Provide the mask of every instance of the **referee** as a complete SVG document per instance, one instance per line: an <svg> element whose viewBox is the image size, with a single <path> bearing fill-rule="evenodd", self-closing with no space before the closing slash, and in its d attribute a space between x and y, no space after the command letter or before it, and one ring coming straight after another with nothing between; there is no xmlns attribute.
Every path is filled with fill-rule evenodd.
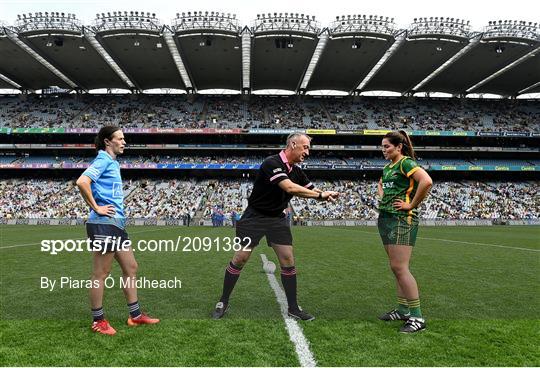
<svg viewBox="0 0 540 368"><path fill-rule="evenodd" d="M267 244L273 248L278 258L281 268L281 278L287 299L289 316L302 320L314 320L313 316L302 310L297 303L297 286L296 273L293 250L293 241L291 231L284 212L293 196L316 199L320 201L333 201L340 196L338 192L317 190L297 164L303 162L309 155L311 138L305 134L299 133L294 133L288 136L285 149L278 154L266 158L261 165L248 201L248 206L236 226L236 237L241 239L242 249L235 253L225 272L222 295L212 314L213 319L222 318L229 306L229 298L244 266L251 256L253 248L257 246L263 236L266 236Z"/></svg>

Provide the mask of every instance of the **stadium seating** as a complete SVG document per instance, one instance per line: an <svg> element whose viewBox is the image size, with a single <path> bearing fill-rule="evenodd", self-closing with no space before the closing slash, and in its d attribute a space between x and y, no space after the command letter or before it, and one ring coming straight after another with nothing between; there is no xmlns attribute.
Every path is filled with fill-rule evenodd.
<svg viewBox="0 0 540 368"><path fill-rule="evenodd" d="M16 160L17 156L5 155L7 156L1 155L0 156L0 164L8 164L12 163Z"/></svg>
<svg viewBox="0 0 540 368"><path fill-rule="evenodd" d="M253 96L247 101L238 96L198 96L192 101L184 95L86 95L80 98L29 96L24 100L17 97L0 97L0 127L76 127L95 128L109 123L128 128L262 128L285 129L301 128L330 129L394 129L476 131L503 131L540 132L540 108L536 102L524 100L501 100L495 101L466 99L386 98L362 97L357 99L347 98L323 98L288 96L269 97Z"/></svg>
<svg viewBox="0 0 540 368"><path fill-rule="evenodd" d="M192 163L205 164L248 164L253 165L260 164L265 159L265 155L252 155L248 156L230 155L216 155L209 156L165 155L149 155L145 156L141 155L136 156L132 155L120 156L118 159L121 164L150 164L154 163L165 164ZM540 160L521 160L481 159L430 158L426 159L418 159L419 164L426 167L430 165L481 165L504 166L523 166L540 165ZM0 163L12 163L16 160L17 163L25 164L44 163L42 164L84 163L89 163L92 157L82 156L45 156L26 155L22 156L0 156ZM389 162L381 158L369 158L339 157L317 152L309 158L306 164L311 165L385 165Z"/></svg>
<svg viewBox="0 0 540 368"><path fill-rule="evenodd" d="M209 219L214 208L219 208L230 222L231 212L241 212L246 206L252 186L251 181L225 179L215 180L139 179L124 181L126 215L133 218L181 219L187 213L194 219ZM452 182L435 182L431 194L421 206L421 217L427 219L540 219L540 197L537 182L514 182L508 183L494 182L456 181ZM8 179L0 181L0 218L84 218L89 211L73 181L44 179ZM314 181L317 188L341 191L341 197L336 203L325 203L297 198L291 201L294 218L305 220L329 220L344 219L373 220L377 218L377 182L370 180L335 180L331 181Z"/></svg>

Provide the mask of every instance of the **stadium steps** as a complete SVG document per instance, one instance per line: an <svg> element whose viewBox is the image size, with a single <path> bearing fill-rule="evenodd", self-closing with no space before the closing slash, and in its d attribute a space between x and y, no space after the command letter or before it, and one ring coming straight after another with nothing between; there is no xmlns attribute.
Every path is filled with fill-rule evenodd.
<svg viewBox="0 0 540 368"><path fill-rule="evenodd" d="M430 192L428 198L429 196L429 201L426 200L426 203L422 203L424 207L425 205L432 214L433 218L438 218L439 216L439 209L431 208L434 202L441 203L445 203L449 200L442 195L435 194L434 192ZM437 201L433 201L433 198L437 199L435 200Z"/></svg>
<svg viewBox="0 0 540 368"><path fill-rule="evenodd" d="M321 100L318 104L323 111L326 117L330 123L336 123L337 125L337 119L330 114L325 105Z"/></svg>
<svg viewBox="0 0 540 368"><path fill-rule="evenodd" d="M270 115L268 111L267 106L264 106L263 110L264 114L264 122L262 123L266 124L270 122L271 120Z"/></svg>
<svg viewBox="0 0 540 368"><path fill-rule="evenodd" d="M209 107L208 106L209 102L205 99L203 101L203 106L199 114L197 121L204 121L206 122Z"/></svg>
<svg viewBox="0 0 540 368"><path fill-rule="evenodd" d="M208 182L207 187L201 198L200 203L193 217L192 223L195 224L199 224L200 222L204 217L206 206L209 201L211 197L212 189L210 185L213 182L212 181Z"/></svg>
<svg viewBox="0 0 540 368"><path fill-rule="evenodd" d="M135 186L134 187L125 197L124 200L125 202L129 200L130 200L131 197L135 195L135 193L141 190L141 186L137 186L139 185Z"/></svg>
<svg viewBox="0 0 540 368"><path fill-rule="evenodd" d="M240 108L241 106L241 111L244 121L248 121L249 120L248 107L247 101L242 100L241 103Z"/></svg>
<svg viewBox="0 0 540 368"><path fill-rule="evenodd" d="M330 122L336 124L337 126L338 120L337 122L337 117L334 113L334 115L329 112L324 101L320 101L319 103L321 108L324 112L327 118Z"/></svg>
<svg viewBox="0 0 540 368"><path fill-rule="evenodd" d="M488 188L486 189L490 192L496 192L498 188L494 185L488 182L479 182L483 187Z"/></svg>
<svg viewBox="0 0 540 368"><path fill-rule="evenodd" d="M86 104L84 109L79 110L79 112L75 114L71 118L72 121L77 121L78 118L81 118L80 120L82 121L82 116L91 109L97 104L97 100L94 100L92 103L88 104ZM92 115L91 113L90 115Z"/></svg>
<svg viewBox="0 0 540 368"><path fill-rule="evenodd" d="M133 114L135 111L138 116L135 117L140 119L143 115L146 120L147 115L146 117L144 113L142 112L147 112L152 111L153 104L153 100L147 100L147 102L142 109L136 110L138 109L130 109L129 112L129 121L133 121ZM141 127L147 127L147 123L143 121L143 126Z"/></svg>

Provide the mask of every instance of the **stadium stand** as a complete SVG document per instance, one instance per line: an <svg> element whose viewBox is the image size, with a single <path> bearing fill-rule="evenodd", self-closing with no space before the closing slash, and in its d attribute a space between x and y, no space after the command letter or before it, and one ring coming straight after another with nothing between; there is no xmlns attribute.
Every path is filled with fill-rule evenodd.
<svg viewBox="0 0 540 368"><path fill-rule="evenodd" d="M222 179L218 180L139 179L125 181L126 213L131 218L181 219L187 212L192 219L200 218L209 219L214 208L219 208L229 220L232 212L240 212L246 207L252 184L247 180ZM536 182L514 182L510 183L469 181L435 182L432 192L420 209L423 219L540 219L540 194ZM0 181L0 218L83 218L87 216L87 209L73 181L37 179L33 180L9 179ZM291 201L294 217L306 220L331 220L342 219L373 220L377 219L377 182L372 180L336 180L326 181L315 180L317 188L336 190L342 192L342 197L337 203L324 203L296 198Z"/></svg>
<svg viewBox="0 0 540 368"><path fill-rule="evenodd" d="M129 188L134 188L131 192L126 195L126 216L134 218L145 218L178 219L182 218L188 213L192 219L195 215L195 212L200 208L208 185L206 181L196 183L192 180L188 181L175 180L169 181L162 180L158 181L150 180L135 180L130 182Z"/></svg>
<svg viewBox="0 0 540 368"><path fill-rule="evenodd" d="M239 164L258 165L265 159L265 155L243 155L217 154L211 156L187 155L126 155L118 158L119 163L124 164ZM470 157L468 158L432 158L418 159L418 163L422 166L428 168L432 165L440 165L509 166L540 166L540 160L500 159L481 159ZM305 165L348 165L352 167L363 165L384 166L389 162L380 158L357 157L337 156L337 154L327 154L323 152L313 152ZM5 164L13 163L22 164L89 164L90 158L83 156L57 156L27 155L0 156L0 163Z"/></svg>
<svg viewBox="0 0 540 368"><path fill-rule="evenodd" d="M0 127L22 128L37 127L97 127L109 124L117 125L127 128L262 128L285 129L301 128L318 129L400 129L423 130L540 132L540 106L535 102L524 100L502 100L497 102L471 99L384 98L362 97L355 101L351 98L318 98L306 97L302 99L295 96L266 97L254 96L247 101L238 96L198 96L192 103L183 95L164 95L114 96L88 95L78 99L74 97L41 97L33 96L24 101L16 97L0 97Z"/></svg>
<svg viewBox="0 0 540 368"><path fill-rule="evenodd" d="M12 163L16 160L17 156L13 156L7 155L6 156L0 155L0 163L3 164L8 164Z"/></svg>
<svg viewBox="0 0 540 368"><path fill-rule="evenodd" d="M132 129L129 144L139 145L118 160L123 164L142 166L130 170L131 180L125 185L127 213L132 217L208 219L214 213L233 213L245 207L251 183L239 177L255 168L228 168L209 174L206 167L158 168L156 164L260 164L270 146L276 147L290 131L320 129L316 144L328 147L314 149L305 169L332 179L316 182L344 192L343 200L329 205L293 199L293 211L296 218L324 219L329 218L374 219L376 205L374 172L386 163L377 152L381 134L370 130L406 129L415 131L414 143L435 147L420 153L419 164L442 175L424 205L423 218L538 218L537 182L526 181L538 173L537 147L540 130L540 104L526 94L539 92L537 78L538 55L530 55L539 42L537 24L491 22L478 33L462 20L447 17L445 23L415 20L408 29L398 29L393 20L373 22L371 16L344 17L325 28L313 18L296 15L293 23L281 19L257 19L252 27L244 27L227 15L228 30L222 29L225 19L209 21L201 30L196 17L182 18L182 28L171 26L156 27L153 18L123 19L103 16L91 27L82 26L73 14L57 13L49 18L48 12L20 17L15 26L0 24L0 34L6 42L0 45L0 58L4 62L0 88L17 88L21 95L0 95L0 130L5 142L0 162L4 177L1 182L1 218L84 217L86 210L71 180L46 179L58 173L69 177L92 159L89 147L93 132L74 130L59 134L25 128L98 128L108 124ZM232 131L139 131L135 128L236 129ZM149 165L168 179L143 179L150 174L143 165ZM83 38L96 39L96 43L82 45L67 41L82 34ZM152 35L152 45L132 37L137 32ZM400 97L375 97L375 91L396 91ZM66 41L50 42L51 30L66 37ZM370 46L353 43L343 42L347 36L355 40L369 40ZM502 99L468 98L497 93ZM221 90L237 91L235 95L210 95ZM346 93L344 97L325 95L322 90ZM217 34L226 36L223 44L210 40ZM174 43L167 42L164 30L171 30ZM205 147L203 152L193 152L194 143ZM271 95L269 90L287 91L287 95ZM440 92L453 97L437 98L428 97ZM357 182L349 178L360 177L362 169L369 173ZM498 43L513 45L504 53ZM40 179L22 179L29 172ZM441 41L434 53L433 37ZM212 36L206 39L195 39L193 28L201 37ZM224 179L224 171L238 179ZM112 93L117 89L131 92L127 94ZM362 148L352 154L350 145ZM220 149L218 144L239 146ZM169 179L179 172L183 179ZM192 172L198 179L185 180ZM92 94L107 89L108 94ZM240 150L250 145L248 154ZM298 28L291 34L291 24ZM487 39L491 42L472 42Z"/></svg>

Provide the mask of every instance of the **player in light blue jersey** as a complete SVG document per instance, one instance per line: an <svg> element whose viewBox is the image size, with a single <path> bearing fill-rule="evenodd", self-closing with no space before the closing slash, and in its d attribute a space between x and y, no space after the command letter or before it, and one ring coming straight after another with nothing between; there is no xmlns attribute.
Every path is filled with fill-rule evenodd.
<svg viewBox="0 0 540 368"><path fill-rule="evenodd" d="M120 166L116 159L117 155L122 154L126 144L123 133L118 126L106 126L101 128L95 141L97 156L79 178L77 184L83 198L90 207L90 212L86 227L88 236L92 242L93 248L93 260L92 287L90 293L93 321L91 329L95 332L108 335L113 335L117 332L104 317L103 306L104 282L111 270L113 258L117 260L121 268L124 287L123 291L127 301L130 315L127 322L130 326L159 323L159 319L152 318L141 312L137 295L137 289L135 285L137 265L125 226L125 221L123 201L122 181L120 173Z"/></svg>

